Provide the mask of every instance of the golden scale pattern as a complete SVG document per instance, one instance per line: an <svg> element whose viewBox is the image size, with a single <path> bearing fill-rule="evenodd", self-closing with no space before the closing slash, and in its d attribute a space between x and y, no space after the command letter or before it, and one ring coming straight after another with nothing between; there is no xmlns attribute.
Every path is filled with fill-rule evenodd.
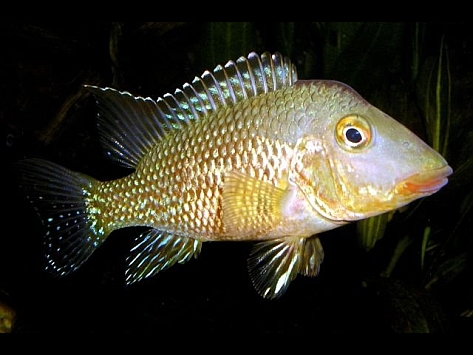
<svg viewBox="0 0 473 355"><path fill-rule="evenodd" d="M238 171L250 177L269 182L276 186L286 187L285 177L292 154L292 145L273 138L265 138L262 133L270 127L274 131L285 135L292 127L282 126L287 113L286 100L291 100L290 93L285 96L280 93L269 93L268 95L255 97L219 111L204 119L193 122L179 130L172 131L146 155L137 167L135 172L124 178L99 184L89 198L89 210L93 210L100 214L106 235L113 230L129 226L148 226L169 232L202 240L211 240L226 233L222 222L221 203L220 198L224 171ZM229 235L227 239L236 239Z"/></svg>

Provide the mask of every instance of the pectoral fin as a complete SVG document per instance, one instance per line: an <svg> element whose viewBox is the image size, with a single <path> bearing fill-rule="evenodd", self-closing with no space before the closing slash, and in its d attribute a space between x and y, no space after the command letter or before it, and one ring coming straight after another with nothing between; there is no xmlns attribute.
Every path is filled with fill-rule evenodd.
<svg viewBox="0 0 473 355"><path fill-rule="evenodd" d="M126 271L126 283L130 284L154 275L160 271L170 267L176 263L184 263L190 260L192 256L197 257L200 252L202 242L189 238L177 236L169 233L160 231L155 229L151 229L141 234L137 239L136 245L131 249L131 253L127 260L128 262L128 268Z"/></svg>
<svg viewBox="0 0 473 355"><path fill-rule="evenodd" d="M222 192L223 223L226 234L236 238L257 235L261 235L272 229L281 222L281 209L286 191L275 186L270 183L253 178L237 172L229 172L225 174Z"/></svg>
<svg viewBox="0 0 473 355"><path fill-rule="evenodd" d="M317 235L309 238L291 237L281 238L264 242L257 243L253 248L248 259L248 266L251 279L256 291L264 298L272 299L280 297L287 289L290 283L294 280L298 273L308 276L315 276L317 275L324 256L323 249Z"/></svg>

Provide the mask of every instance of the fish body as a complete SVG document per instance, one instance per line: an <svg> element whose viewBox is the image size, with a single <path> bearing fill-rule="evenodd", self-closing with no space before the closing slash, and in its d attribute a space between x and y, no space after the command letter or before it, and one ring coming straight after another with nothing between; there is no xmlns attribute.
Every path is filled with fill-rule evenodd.
<svg viewBox="0 0 473 355"><path fill-rule="evenodd" d="M175 92L156 99L138 97L111 88L87 87L98 101L98 125L106 154L118 164L135 169L129 176L110 181L100 181L44 160L28 159L18 163L20 183L42 219L46 229L46 268L63 276L79 268L113 231L126 227L145 226L150 228L138 236L128 258L127 283L133 283L178 263L183 263L199 255L203 241L256 241L248 260L250 275L257 292L265 298L275 298L282 295L297 274L316 276L324 257L318 234L354 221L384 213L436 192L445 185L452 170L441 156L401 124L370 104L351 88L341 82L320 80L298 81L296 69L289 60L277 53L250 54L204 74Z"/></svg>

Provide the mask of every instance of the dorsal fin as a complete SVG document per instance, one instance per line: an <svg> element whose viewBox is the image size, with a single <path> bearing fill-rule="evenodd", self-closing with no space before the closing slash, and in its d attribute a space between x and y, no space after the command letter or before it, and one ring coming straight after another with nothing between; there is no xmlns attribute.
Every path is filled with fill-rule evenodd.
<svg viewBox="0 0 473 355"><path fill-rule="evenodd" d="M161 140L166 133L173 129L178 129L192 121L197 120L224 107L231 106L245 99L293 85L297 80L297 72L295 67L288 58L283 57L280 53L271 54L266 52L259 56L253 52L246 57L240 57L236 62L230 61L223 67L219 64L212 72L206 71L199 77L195 78L191 84L186 83L172 94L166 94L156 100L150 98L136 97L127 92L120 92L111 88L101 88L93 86L86 86L95 96L98 104L99 116L99 128L101 135L101 141L108 156L122 166L134 168L149 149Z"/></svg>

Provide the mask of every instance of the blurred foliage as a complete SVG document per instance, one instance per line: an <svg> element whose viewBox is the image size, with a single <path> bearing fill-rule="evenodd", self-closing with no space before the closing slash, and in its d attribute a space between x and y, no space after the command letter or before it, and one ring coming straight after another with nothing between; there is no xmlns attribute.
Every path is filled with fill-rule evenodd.
<svg viewBox="0 0 473 355"><path fill-rule="evenodd" d="M16 313L13 309L4 303L0 301L0 333L11 333L14 326L15 321Z"/></svg>
<svg viewBox="0 0 473 355"><path fill-rule="evenodd" d="M4 50L0 56L0 120L4 142L1 150L7 161L12 161L34 152L100 178L114 177L113 168L99 155L94 122L94 108L82 84L111 86L137 94L156 97L172 91L202 72L251 52L279 51L296 63L299 79L332 79L347 83L373 104L401 122L443 154L454 170L448 185L437 194L416 202L399 211L358 222L354 231L359 239L328 238L322 242L334 250L326 260L318 279L322 280L338 250L351 262L358 263L364 292L371 296L372 303L363 305L375 314L386 314L383 320L390 332L467 332L472 330L473 288L471 262L473 235L473 109L473 40L468 23L297 22L102 22L38 23L0 22ZM333 231L337 237L351 230Z"/></svg>

